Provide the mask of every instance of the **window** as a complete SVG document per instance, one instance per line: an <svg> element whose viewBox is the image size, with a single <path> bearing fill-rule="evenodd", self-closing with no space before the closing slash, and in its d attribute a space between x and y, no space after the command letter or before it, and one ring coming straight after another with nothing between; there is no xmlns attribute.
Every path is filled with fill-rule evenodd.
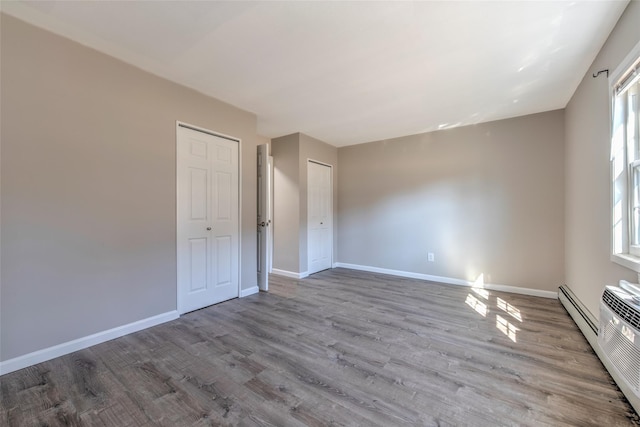
<svg viewBox="0 0 640 427"><path fill-rule="evenodd" d="M612 76L612 103L613 107L611 145L611 164L613 191L612 200L612 244L613 254L612 259L616 262L634 270L640 273L640 114L640 43Z"/></svg>

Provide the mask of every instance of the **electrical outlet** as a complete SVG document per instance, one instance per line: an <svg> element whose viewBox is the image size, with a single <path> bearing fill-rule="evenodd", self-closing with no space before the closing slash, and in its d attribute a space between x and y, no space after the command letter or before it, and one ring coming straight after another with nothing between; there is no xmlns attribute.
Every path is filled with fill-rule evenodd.
<svg viewBox="0 0 640 427"><path fill-rule="evenodd" d="M428 252L428 261L431 262L435 262L435 256L433 252Z"/></svg>

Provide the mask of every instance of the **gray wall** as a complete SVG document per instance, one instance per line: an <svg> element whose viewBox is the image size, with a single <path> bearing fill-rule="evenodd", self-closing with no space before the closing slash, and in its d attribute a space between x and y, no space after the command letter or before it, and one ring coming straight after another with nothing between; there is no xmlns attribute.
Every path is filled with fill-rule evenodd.
<svg viewBox="0 0 640 427"><path fill-rule="evenodd" d="M553 291L564 282L564 115L562 110L448 130L339 148L340 179L338 183L339 246L340 262L474 281L484 273L484 282ZM427 262L427 252L435 253L435 262Z"/></svg>
<svg viewBox="0 0 640 427"><path fill-rule="evenodd" d="M604 75L595 79L591 77L593 72L603 69L613 71L640 40L640 2L632 0L577 89L566 108L566 218L566 283L594 316L599 317L599 300L603 287L608 284L615 284L621 279L637 282L636 273L610 261L611 248L610 181L610 98L608 81Z"/></svg>
<svg viewBox="0 0 640 427"><path fill-rule="evenodd" d="M273 195L274 199L273 238L273 268L293 272L298 272L300 260L299 249L300 205L299 174L299 137L297 133L271 140L271 154L273 158L274 170Z"/></svg>
<svg viewBox="0 0 640 427"><path fill-rule="evenodd" d="M307 168L309 159L318 161L333 166L333 182L334 260L336 260L337 248L337 214L338 148L301 133L296 133L271 140L271 151L274 161L274 241L273 268L302 274L308 270L307 247Z"/></svg>
<svg viewBox="0 0 640 427"><path fill-rule="evenodd" d="M0 324L1 328L0 361L176 309L175 196L175 121L179 120L242 138L242 192L242 289L256 286L256 145L268 141L256 135L256 116L152 75L100 53L1 14L1 122L2 250Z"/></svg>

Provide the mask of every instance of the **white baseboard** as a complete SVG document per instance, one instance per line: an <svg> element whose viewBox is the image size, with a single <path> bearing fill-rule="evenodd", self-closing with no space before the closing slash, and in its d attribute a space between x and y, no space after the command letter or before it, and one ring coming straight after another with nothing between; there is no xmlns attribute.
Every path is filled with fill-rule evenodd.
<svg viewBox="0 0 640 427"><path fill-rule="evenodd" d="M385 274L431 281L447 284L472 287L476 283L461 279L430 275L426 274L389 269L338 262L335 266L345 268L356 270ZM559 298L557 292L540 290L506 285L485 283L482 287L486 289L527 295L555 299Z"/></svg>
<svg viewBox="0 0 640 427"><path fill-rule="evenodd" d="M104 331L70 341L0 362L0 376L21 369L58 357L132 333L154 326L179 318L178 312L174 310Z"/></svg>
<svg viewBox="0 0 640 427"><path fill-rule="evenodd" d="M308 272L304 272L298 273L279 269L273 268L271 272L273 274L281 276L286 277L297 279L302 279L308 277Z"/></svg>
<svg viewBox="0 0 640 427"><path fill-rule="evenodd" d="M255 286L250 288L241 290L240 294L240 298L246 297L247 296L252 295L259 292L259 287L257 286Z"/></svg>

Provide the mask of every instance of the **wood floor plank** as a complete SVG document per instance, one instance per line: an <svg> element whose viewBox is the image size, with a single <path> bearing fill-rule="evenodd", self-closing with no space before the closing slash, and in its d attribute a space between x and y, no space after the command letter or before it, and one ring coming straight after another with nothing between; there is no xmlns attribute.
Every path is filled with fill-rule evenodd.
<svg viewBox="0 0 640 427"><path fill-rule="evenodd" d="M618 426L639 425L637 416L558 301L335 268L301 280L272 276L269 291L191 312L173 321L0 377L0 426L323 426L334 425L359 426Z"/></svg>

